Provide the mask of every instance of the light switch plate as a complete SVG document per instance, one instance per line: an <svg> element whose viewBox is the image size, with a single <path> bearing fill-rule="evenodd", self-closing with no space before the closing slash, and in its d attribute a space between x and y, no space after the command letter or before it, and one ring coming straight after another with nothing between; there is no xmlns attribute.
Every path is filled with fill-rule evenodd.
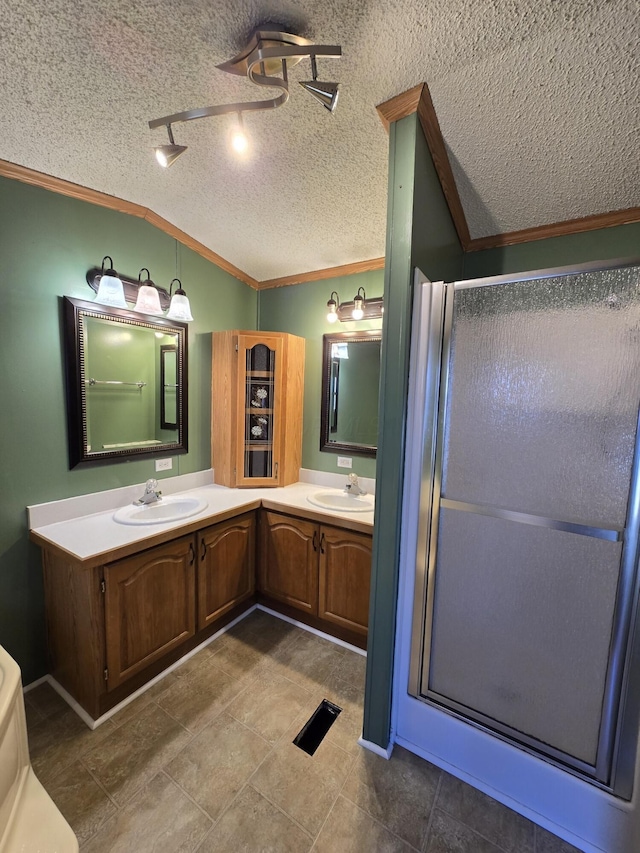
<svg viewBox="0 0 640 853"><path fill-rule="evenodd" d="M155 472L172 469L172 461L171 457L166 459L159 459L155 460Z"/></svg>
<svg viewBox="0 0 640 853"><path fill-rule="evenodd" d="M352 458L339 456L337 458L337 466L339 467L351 469L352 467Z"/></svg>

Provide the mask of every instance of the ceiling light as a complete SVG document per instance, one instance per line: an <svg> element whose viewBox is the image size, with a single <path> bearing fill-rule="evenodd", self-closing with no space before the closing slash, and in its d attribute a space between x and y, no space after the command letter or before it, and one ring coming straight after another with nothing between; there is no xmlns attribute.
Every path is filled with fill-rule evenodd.
<svg viewBox="0 0 640 853"><path fill-rule="evenodd" d="M167 125L170 144L154 147L157 161L162 167L167 168L172 165L179 156L187 150L187 146L182 146L175 144L172 131L171 126Z"/></svg>
<svg viewBox="0 0 640 853"><path fill-rule="evenodd" d="M311 55L311 61L313 81L299 81L301 86L315 98L328 110L333 113L337 105L339 93L338 88L339 83L331 82L322 82L317 80L317 69L315 56Z"/></svg>
<svg viewBox="0 0 640 853"><path fill-rule="evenodd" d="M113 267L113 259L109 256L104 256L102 263L102 267L97 294L95 298L95 302L112 307L127 309L128 306L125 300L123 284ZM106 260L110 261L110 268L105 271L104 266Z"/></svg>
<svg viewBox="0 0 640 853"><path fill-rule="evenodd" d="M341 46L313 45L308 39L289 33L257 29L246 46L236 57L216 67L228 73L248 77L251 82L259 86L280 90L280 95L263 100L240 102L197 108L149 121L150 130L166 125L171 145L155 147L156 156L161 165L168 167L187 149L174 143L171 124L208 117L252 111L275 109L285 104L289 99L288 69L307 57L311 58L313 81L301 84L331 112L335 109L338 96L338 84L317 82L316 56L338 57L342 56ZM246 136L243 144L246 149Z"/></svg>
<svg viewBox="0 0 640 853"><path fill-rule="evenodd" d="M171 298L171 304L167 315L167 319L185 322L190 322L194 319L191 313L189 301L184 290L183 291L181 282L178 278L174 278L170 285L170 295L172 292L173 283L178 282L178 288Z"/></svg>
<svg viewBox="0 0 640 853"><path fill-rule="evenodd" d="M246 152L248 148L248 140L245 132L241 112L238 115L238 121L232 133L231 142L232 147L237 153L242 154Z"/></svg>
<svg viewBox="0 0 640 853"><path fill-rule="evenodd" d="M363 287L359 287L356 295L353 300L354 306L352 312L352 318L355 320L363 320L366 295Z"/></svg>
<svg viewBox="0 0 640 853"><path fill-rule="evenodd" d="M335 323L338 318L337 310L339 305L339 297L336 291L331 293L330 299L327 303L328 311L326 320L330 323Z"/></svg>
<svg viewBox="0 0 640 853"><path fill-rule="evenodd" d="M151 280L149 270L143 267L139 273L138 277L139 287L137 299L134 310L141 313L157 316L161 316L163 313L160 303L159 294L154 284ZM147 278L143 283L140 278L143 271L147 272Z"/></svg>

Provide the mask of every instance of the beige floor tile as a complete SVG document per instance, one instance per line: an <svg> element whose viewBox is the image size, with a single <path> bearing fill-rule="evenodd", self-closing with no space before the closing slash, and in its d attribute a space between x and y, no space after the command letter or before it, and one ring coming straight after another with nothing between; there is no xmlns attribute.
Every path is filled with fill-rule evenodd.
<svg viewBox="0 0 640 853"><path fill-rule="evenodd" d="M224 712L197 735L181 753L166 766L165 770L213 819L217 819L225 808L234 798L269 752L269 743Z"/></svg>
<svg viewBox="0 0 640 853"><path fill-rule="evenodd" d="M502 853L502 849L477 834L471 829L435 807L429 834L424 853Z"/></svg>
<svg viewBox="0 0 640 853"><path fill-rule="evenodd" d="M340 796L333 807L318 837L313 849L314 853L411 853L412 848L377 822L351 802Z"/></svg>
<svg viewBox="0 0 640 853"><path fill-rule="evenodd" d="M313 698L309 692L302 687L274 672L269 671L261 673L228 707L228 713L260 735L271 744L275 743L306 710L309 717L315 708Z"/></svg>
<svg viewBox="0 0 640 853"><path fill-rule="evenodd" d="M292 641L302 633L301 629L284 620L275 617L260 610L256 610L246 618L232 628L225 636L229 638L235 638L241 640L256 651L265 654L270 654Z"/></svg>
<svg viewBox="0 0 640 853"><path fill-rule="evenodd" d="M564 841L541 827L535 826L535 847L536 853L580 853L579 849Z"/></svg>
<svg viewBox="0 0 640 853"><path fill-rule="evenodd" d="M240 679L253 678L264 668L265 660L264 655L242 640L232 637L225 637L225 642L216 646L212 651L212 664L233 678Z"/></svg>
<svg viewBox="0 0 640 853"><path fill-rule="evenodd" d="M340 678L336 674L335 670L333 670L318 689L318 694L322 693L322 698L326 698L335 703L345 711L352 715L362 714L364 694L363 688L359 684L355 684Z"/></svg>
<svg viewBox="0 0 640 853"><path fill-rule="evenodd" d="M76 761L60 772L48 786L48 792L74 831L81 845L95 834L100 828L116 811L116 807L82 764Z"/></svg>
<svg viewBox="0 0 640 853"><path fill-rule="evenodd" d="M364 695L367 657L348 650L346 650L344 655L334 671L334 675L338 678L349 683L360 690L361 694Z"/></svg>
<svg viewBox="0 0 640 853"><path fill-rule="evenodd" d="M115 729L103 742L85 755L82 761L119 805L124 805L137 790L149 782L167 762L183 749L192 738L191 734L157 705L151 703L128 723Z"/></svg>
<svg viewBox="0 0 640 853"><path fill-rule="evenodd" d="M42 722L45 718L41 711L36 706L31 704L28 700L28 694L24 696L24 702L27 730L31 730L37 724Z"/></svg>
<svg viewBox="0 0 640 853"><path fill-rule="evenodd" d="M251 785L286 813L309 833L315 836L321 827L343 784L352 762L351 756L325 739L312 757L308 755L292 743L303 721L299 720L287 732L261 765L251 779Z"/></svg>
<svg viewBox="0 0 640 853"><path fill-rule="evenodd" d="M525 818L478 790L447 773L443 773L442 781L437 800L438 808L465 824L493 843L498 844L509 853L534 853L534 824Z"/></svg>
<svg viewBox="0 0 640 853"><path fill-rule="evenodd" d="M82 853L160 853L193 853L211 826L211 820L187 798L171 780L161 773L154 778L82 848Z"/></svg>
<svg viewBox="0 0 640 853"><path fill-rule="evenodd" d="M345 649L307 632L303 632L300 636L267 658L267 666L273 670L313 692L324 685L332 672L344 655Z"/></svg>
<svg viewBox="0 0 640 853"><path fill-rule="evenodd" d="M305 853L310 849L313 842L311 837L254 789L248 785L238 796L203 842L197 853L278 853Z"/></svg>
<svg viewBox="0 0 640 853"><path fill-rule="evenodd" d="M241 691L245 685L239 680L230 676L211 662L183 678L177 679L167 691L158 698L157 704L192 732L198 732L215 718Z"/></svg>
<svg viewBox="0 0 640 853"><path fill-rule="evenodd" d="M56 714L35 725L29 732L29 747L32 766L41 782L45 785L59 773L107 738L115 728L114 724L109 720L95 730L91 730L67 705L63 712Z"/></svg>
<svg viewBox="0 0 640 853"><path fill-rule="evenodd" d="M396 747L389 761L362 748L358 752L343 791L343 795L359 806L397 835L419 850L425 838L432 805L434 801L440 774L439 769L400 747Z"/></svg>
<svg viewBox="0 0 640 853"><path fill-rule="evenodd" d="M326 735L326 739L352 755L355 755L363 748L357 743L362 734L363 720L362 712L342 711Z"/></svg>
<svg viewBox="0 0 640 853"><path fill-rule="evenodd" d="M49 683L44 682L25 694L25 704L29 704L33 707L41 714L43 718L49 718L68 710L69 706L61 696L53 689Z"/></svg>

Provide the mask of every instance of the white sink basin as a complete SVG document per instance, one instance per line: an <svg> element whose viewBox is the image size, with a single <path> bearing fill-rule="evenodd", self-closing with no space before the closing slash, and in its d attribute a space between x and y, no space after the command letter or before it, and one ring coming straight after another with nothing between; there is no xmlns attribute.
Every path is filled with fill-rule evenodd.
<svg viewBox="0 0 640 853"><path fill-rule="evenodd" d="M373 497L366 495L354 495L344 492L339 492L332 491L328 492L319 492L306 498L312 504L327 509L352 512L359 512L372 511L374 508Z"/></svg>
<svg viewBox="0 0 640 853"><path fill-rule="evenodd" d="M197 514L206 508L208 504L207 500L200 498L176 495L164 497L158 501L147 505L138 505L134 504L123 507L116 511L113 517L116 522L129 525L142 525L164 523L180 520Z"/></svg>

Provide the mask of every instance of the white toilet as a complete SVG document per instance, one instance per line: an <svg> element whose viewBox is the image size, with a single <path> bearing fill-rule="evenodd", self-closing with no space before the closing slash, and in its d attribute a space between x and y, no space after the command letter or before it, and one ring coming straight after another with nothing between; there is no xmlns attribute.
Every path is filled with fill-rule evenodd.
<svg viewBox="0 0 640 853"><path fill-rule="evenodd" d="M0 853L78 853L78 842L73 832L33 772L29 757L24 702L22 691L20 668L0 645Z"/></svg>

